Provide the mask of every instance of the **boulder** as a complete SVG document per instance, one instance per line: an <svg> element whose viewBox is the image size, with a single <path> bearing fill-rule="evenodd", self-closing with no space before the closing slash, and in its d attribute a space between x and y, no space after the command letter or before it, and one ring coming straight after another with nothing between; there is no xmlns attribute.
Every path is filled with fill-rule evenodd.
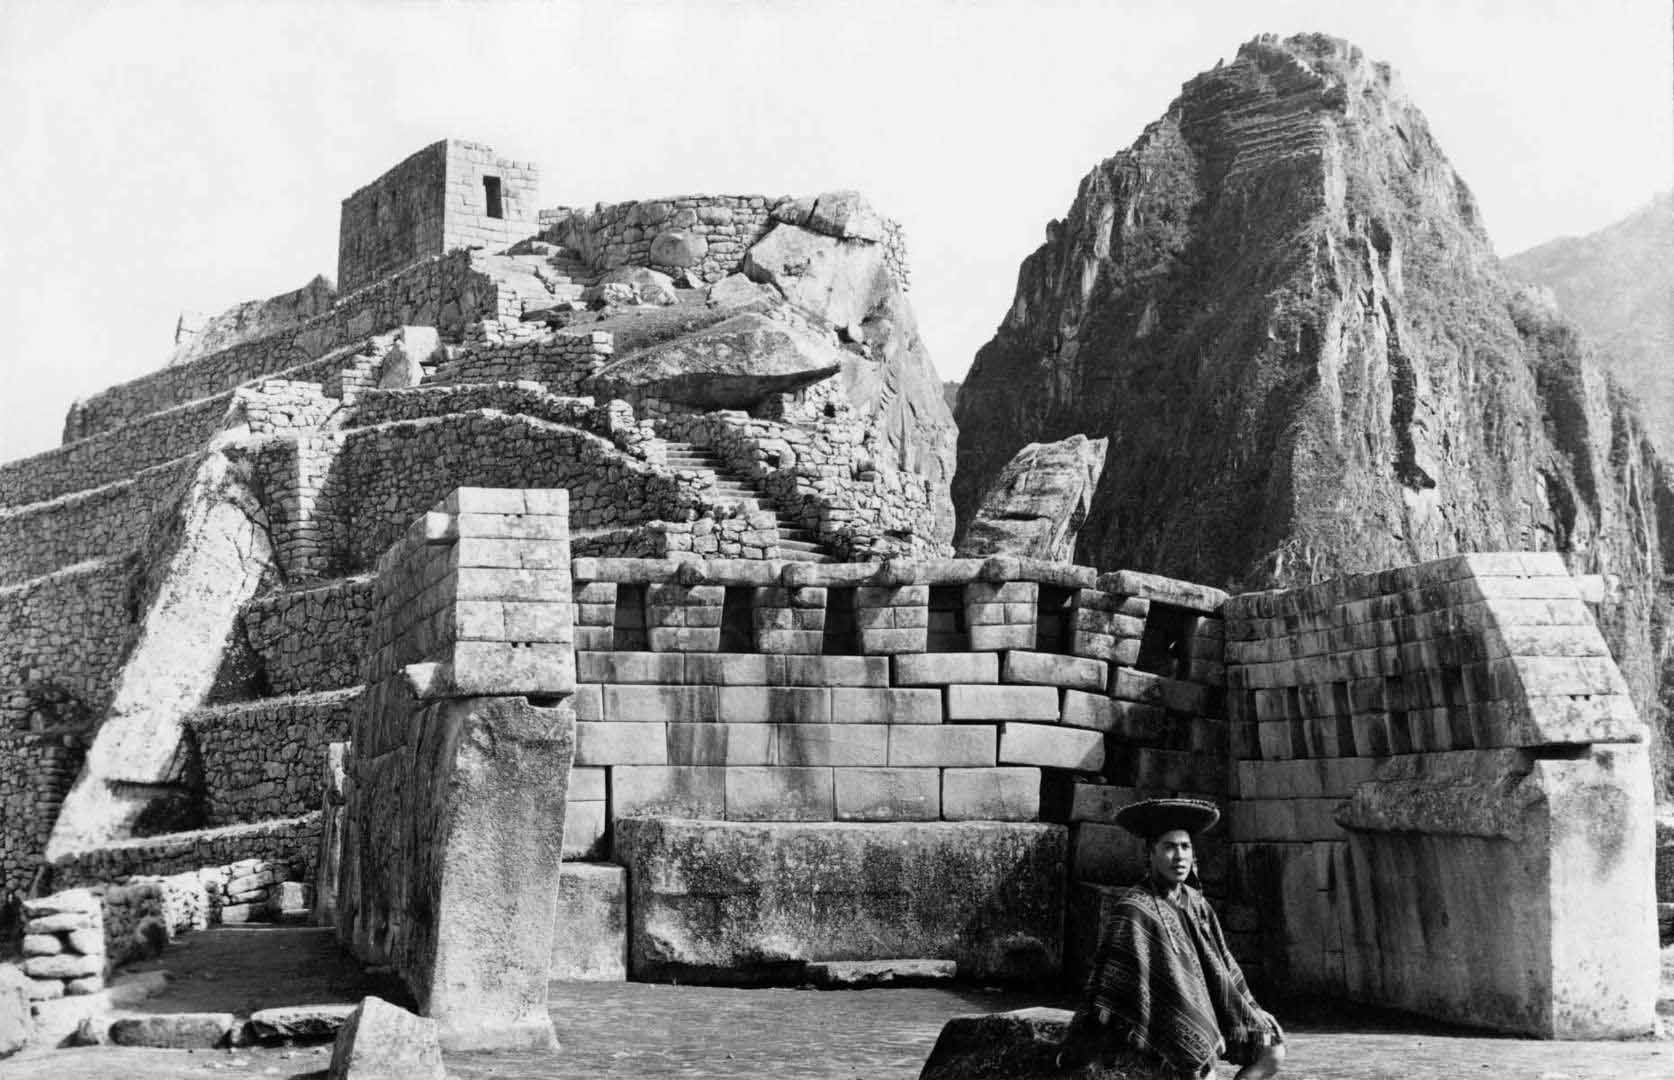
<svg viewBox="0 0 1674 1080"><path fill-rule="evenodd" d="M963 977L978 979L1033 979L1055 976L1060 968L1066 834L1064 826L1038 823L914 823L752 822L630 818L616 823L615 855L627 868L630 885L630 966L632 978L722 981L802 980L808 961L922 958L954 961Z"/></svg>
<svg viewBox="0 0 1674 1080"><path fill-rule="evenodd" d="M709 287L706 296L707 303L712 307L727 307L769 300L771 295L742 273L733 273Z"/></svg>
<svg viewBox="0 0 1674 1080"><path fill-rule="evenodd" d="M1064 1042L1073 1014L1065 1009L1039 1007L994 1014L954 1017L946 1023L920 1074L920 1080L974 1080L1004 1076L1008 1080L1083 1080L1095 1076L1100 1080L1174 1080L1179 1074L1159 1062L1129 1051L1099 1053L1097 1069L1088 1070L1074 1048L1066 1052Z"/></svg>
<svg viewBox="0 0 1674 1080"><path fill-rule="evenodd" d="M594 287L616 284L625 285L632 289L639 303L667 306L678 302L674 281L667 274L646 267L624 266L607 271L598 277Z"/></svg>
<svg viewBox="0 0 1674 1080"><path fill-rule="evenodd" d="M1104 466L1108 440L1078 434L1054 443L1030 443L1021 449L990 486L976 512L963 529L955 548L961 557L980 557L1001 554L1061 562L1074 562L1076 535L1091 509L1094 493Z"/></svg>
<svg viewBox="0 0 1674 1080"><path fill-rule="evenodd" d="M884 249L877 244L825 235L795 225L778 224L745 254L744 271L751 280L776 286L788 300L817 314L837 327L861 323L888 291L890 280L885 268Z"/></svg>
<svg viewBox="0 0 1674 1080"><path fill-rule="evenodd" d="M858 192L850 190L823 193L817 197L807 218L805 227L823 234L843 239L857 239L880 243L887 237L884 220Z"/></svg>
<svg viewBox="0 0 1674 1080"><path fill-rule="evenodd" d="M708 251L708 242L702 234L678 230L671 230L660 233L653 238L649 249L651 261L656 264L681 268L693 267L701 263Z"/></svg>
<svg viewBox="0 0 1674 1080"><path fill-rule="evenodd" d="M446 1080L435 1021L412 1013L374 996L367 996L352 1012L337 1035L326 1080Z"/></svg>
<svg viewBox="0 0 1674 1080"><path fill-rule="evenodd" d="M834 347L788 325L752 312L731 317L710 327L622 358L599 372L585 390L601 398L641 394L709 409L746 409L769 395L790 392L838 373L842 361Z"/></svg>
<svg viewBox="0 0 1674 1080"><path fill-rule="evenodd" d="M29 980L13 965L0 963L0 1059L23 1048L33 1034L33 1025L28 987Z"/></svg>
<svg viewBox="0 0 1674 1080"><path fill-rule="evenodd" d="M424 375L423 364L433 361L442 348L438 332L434 327L404 326L396 331L393 345L380 366L377 385L381 388L405 388L419 385Z"/></svg>

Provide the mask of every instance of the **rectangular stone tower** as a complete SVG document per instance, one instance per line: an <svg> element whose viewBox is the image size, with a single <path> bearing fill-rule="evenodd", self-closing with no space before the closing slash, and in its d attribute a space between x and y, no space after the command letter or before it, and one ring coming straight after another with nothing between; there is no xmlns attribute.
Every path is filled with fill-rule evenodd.
<svg viewBox="0 0 1674 1080"><path fill-rule="evenodd" d="M536 203L539 173L534 163L497 157L487 145L447 139L420 150L342 202L337 288L345 295L420 259L465 246L504 247L538 231Z"/></svg>

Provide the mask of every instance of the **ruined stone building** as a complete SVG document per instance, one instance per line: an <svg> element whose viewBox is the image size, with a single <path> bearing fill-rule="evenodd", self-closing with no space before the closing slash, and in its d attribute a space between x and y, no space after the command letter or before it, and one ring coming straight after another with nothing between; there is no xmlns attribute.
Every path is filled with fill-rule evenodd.
<svg viewBox="0 0 1674 1080"><path fill-rule="evenodd" d="M1201 867L1240 954L1259 979L1541 1036L1604 1037L1648 1030L1657 983L1646 732L1595 622L1596 586L1550 552L1460 555L1278 591L1239 595L1146 572L1000 554L951 558L953 426L911 316L905 234L858 196L693 196L554 210L536 208L537 167L451 140L422 150L343 202L337 293L329 306L75 403L60 448L0 467L0 872L12 897L93 885L103 893L109 967L141 910L172 928L262 918L304 902L365 962L394 965L451 1047L546 1044L546 979L786 979L811 961L913 957L952 961L974 980L1072 977L1086 961L1103 891L1137 873L1139 852L1112 825L1114 810L1140 794L1194 794L1225 805L1230 822ZM41 999L97 989L86 974L37 980Z"/></svg>

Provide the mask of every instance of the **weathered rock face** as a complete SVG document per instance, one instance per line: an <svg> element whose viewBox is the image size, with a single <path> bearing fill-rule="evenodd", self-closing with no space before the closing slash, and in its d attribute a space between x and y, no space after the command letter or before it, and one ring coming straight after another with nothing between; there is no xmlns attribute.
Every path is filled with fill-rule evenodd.
<svg viewBox="0 0 1674 1080"><path fill-rule="evenodd" d="M846 397L866 424L876 462L920 474L930 479L936 541L949 544L954 530L953 504L946 494L953 478L956 431L943 396L942 385L923 342L888 244L882 219L854 192L835 192L784 204L774 212L779 223L748 251L743 270L752 280L776 287L789 301L832 325L847 343L840 380Z"/></svg>
<svg viewBox="0 0 1674 1080"><path fill-rule="evenodd" d="M1073 560L1076 535L1086 517L1104 464L1107 439L1091 439L1079 434L1052 444L1031 443L1020 450L991 486L955 545L961 558L1003 554L1065 562Z"/></svg>
<svg viewBox="0 0 1674 1080"><path fill-rule="evenodd" d="M714 326L634 354L603 369L591 382L600 396L640 394L703 408L748 409L770 394L788 393L837 374L843 364L837 349L790 326L758 314L743 313Z"/></svg>
<svg viewBox="0 0 1674 1080"><path fill-rule="evenodd" d="M1557 239L1506 259L1505 266L1514 277L1549 290L1563 314L1574 321L1601 350L1601 360L1619 382L1638 397L1649 433L1665 456L1674 448L1674 382L1667 378L1668 365L1674 361L1674 227L1674 193L1665 193L1628 218L1590 235Z"/></svg>
<svg viewBox="0 0 1674 1080"><path fill-rule="evenodd" d="M170 366L180 365L230 347L301 323L330 309L336 298L336 291L331 281L318 275L301 288L263 300L245 301L217 315L207 317L183 312L177 323L175 349L169 361Z"/></svg>
<svg viewBox="0 0 1674 1080"><path fill-rule="evenodd" d="M1654 702L1666 650L1654 590L1674 539L1674 494L1638 420L1565 325L1511 285L1496 261L1473 200L1388 67L1329 37L1260 38L1242 47L1234 61L1196 78L1133 146L1088 173L1065 220L1050 223L1046 242L1022 264L1015 300L994 339L981 350L959 396L960 452L953 499L965 518L1020 446L1081 432L1110 438L1108 462L1077 548L1079 562L1138 567L1236 589L1284 586L1471 550L1536 549L1563 551L1575 572L1608 574L1613 585L1600 619L1642 709Z"/></svg>

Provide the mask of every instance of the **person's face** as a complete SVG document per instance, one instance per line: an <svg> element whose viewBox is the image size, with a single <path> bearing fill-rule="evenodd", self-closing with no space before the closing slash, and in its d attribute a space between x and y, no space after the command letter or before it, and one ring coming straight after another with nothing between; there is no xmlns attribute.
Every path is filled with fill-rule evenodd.
<svg viewBox="0 0 1674 1080"><path fill-rule="evenodd" d="M1177 829L1163 834L1153 841L1150 851L1150 864L1153 875L1161 881L1173 885L1184 883L1191 871L1194 858L1192 839L1187 830Z"/></svg>

